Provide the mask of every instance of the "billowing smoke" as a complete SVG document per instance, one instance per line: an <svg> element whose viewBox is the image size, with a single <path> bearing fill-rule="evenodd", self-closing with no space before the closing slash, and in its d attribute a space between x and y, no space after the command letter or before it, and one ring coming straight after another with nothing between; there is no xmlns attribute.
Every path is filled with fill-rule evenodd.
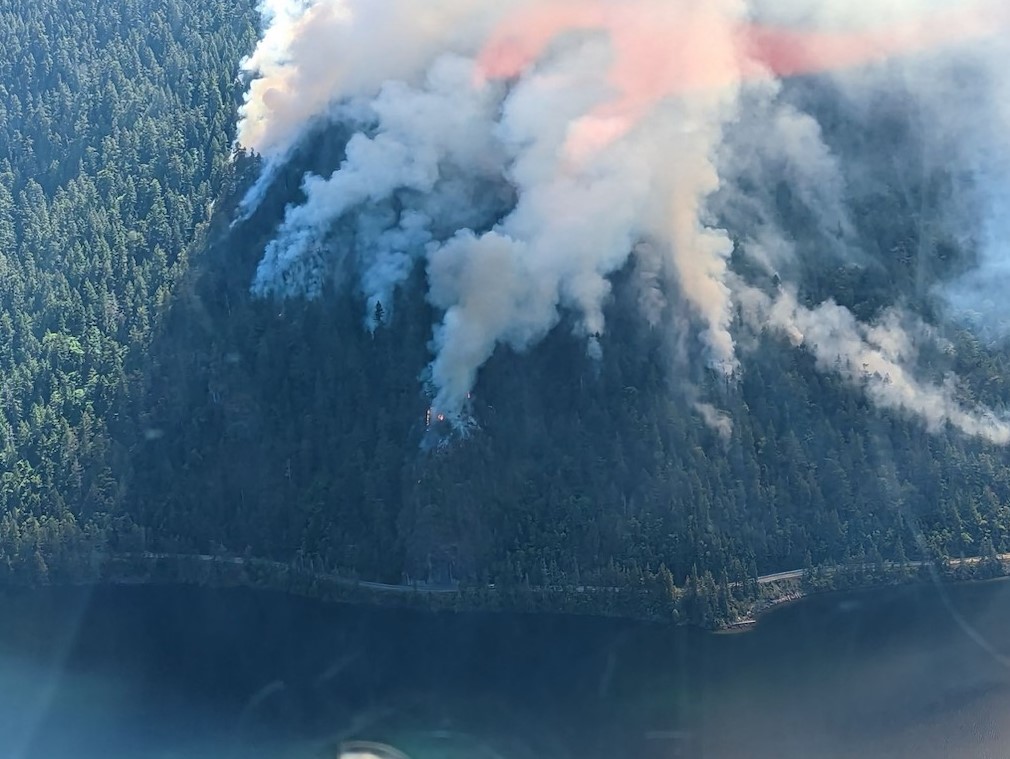
<svg viewBox="0 0 1010 759"><path fill-rule="evenodd" d="M755 329L775 331L785 335L795 346L804 348L812 354L821 370L833 373L862 388L873 403L881 407L913 415L923 420L930 430L938 431L949 425L965 434L979 437L1001 445L1010 444L1010 423L984 408L968 408L959 400L956 379L950 376L943 384L924 383L914 378L907 367L915 357L915 340L903 326L898 311L890 310L874 325L859 323L850 311L829 300L810 309L799 303L794 293L784 290L771 297L757 290L741 286L738 291L744 317Z"/></svg>
<svg viewBox="0 0 1010 759"><path fill-rule="evenodd" d="M528 349L569 314L590 355L598 357L613 274L630 266L637 273L644 321L658 327L687 312L711 371L730 377L740 370L735 330L759 327L786 331L817 357L818 363L864 389L875 403L998 442L1007 442L1007 428L984 410L963 410L953 386L916 382L908 368L911 356L891 343L903 334L890 316L871 328L834 303L806 310L782 287L769 294L730 271L735 251L769 274L788 276L805 255L860 257L847 199L857 177L829 147L817 117L783 95L782 77L830 74L852 108L865 107L873 93L896 87L922 105L924 130L972 175L971 192L990 194L1001 174L980 182L968 165L983 143L998 145L998 127L964 129L937 116L943 99L923 72L948 72L968 61L998 80L993 32L1005 19L1000 4L955 5L925 0L896 0L864 5L743 0L441 0L265 0L265 35L245 66L252 78L241 115L239 143L262 154L267 169L244 203L251 214L278 168L314 126L336 120L354 128L343 163L330 177L305 176L304 203L289 208L258 269L252 291L263 296L320 297L338 274L353 270L368 305L364 321L372 328L375 303L390 308L395 290L419 264L426 268L429 301L443 316L435 328L427 380L438 412L456 417L496 345ZM795 204L816 224L801 244L781 216L769 177L787 186ZM731 434L731 421L712 405L697 400L695 410L722 435ZM951 303L972 297L970 273L945 293ZM976 100L986 103L996 84L988 82ZM982 252L983 265L999 266L991 251Z"/></svg>

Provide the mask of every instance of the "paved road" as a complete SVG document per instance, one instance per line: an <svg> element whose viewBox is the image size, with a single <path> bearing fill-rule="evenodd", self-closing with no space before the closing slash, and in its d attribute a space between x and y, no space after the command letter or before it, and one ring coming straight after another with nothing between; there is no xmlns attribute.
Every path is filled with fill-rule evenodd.
<svg viewBox="0 0 1010 759"><path fill-rule="evenodd" d="M291 570L290 565L265 559L195 554L162 553L144 552L136 553L118 554L123 558L141 557L154 560L166 559L210 562L243 566L267 566L276 570ZM455 593L459 590L455 587L393 584L358 580L326 573L315 573L308 570L298 570L311 574L319 579L345 585L387 592L416 592L438 594ZM757 578L757 584L768 584L776 582L802 579L805 569L794 569L761 576ZM978 564L984 557L969 557L962 559L949 559L951 566ZM920 561L911 561L906 563L907 568L917 569L925 564ZM1010 553L997 555L997 559L1004 562L1010 562ZM874 566L868 563L864 568L870 569Z"/></svg>
<svg viewBox="0 0 1010 759"><path fill-rule="evenodd" d="M766 584L778 581L797 579L803 578L804 570L800 569L787 571L757 577L758 584Z"/></svg>
<svg viewBox="0 0 1010 759"><path fill-rule="evenodd" d="M759 584L766 584L778 581L801 579L804 573L804 569L795 569L761 576L756 579ZM951 566L974 565L983 561L984 557L967 557L947 560ZM919 561L910 561L905 564L905 568L918 569L927 563ZM996 555L997 560L1004 562L1010 561L1010 553ZM865 564L864 569L871 569L875 565ZM888 564L886 568L895 568L895 564Z"/></svg>
<svg viewBox="0 0 1010 759"><path fill-rule="evenodd" d="M143 558L149 560L197 561L240 566L259 566L281 571L289 571L293 569L292 565L266 559L195 554L143 552L117 554L121 558ZM327 573L321 573L303 569L298 571L315 578L343 585L388 592L414 592L439 594L459 592L457 588L449 586L405 585L360 580Z"/></svg>

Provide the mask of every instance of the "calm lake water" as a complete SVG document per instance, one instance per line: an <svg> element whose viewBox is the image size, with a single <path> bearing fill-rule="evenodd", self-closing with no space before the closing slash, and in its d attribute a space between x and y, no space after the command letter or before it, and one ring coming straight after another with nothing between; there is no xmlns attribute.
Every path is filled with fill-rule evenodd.
<svg viewBox="0 0 1010 759"><path fill-rule="evenodd" d="M253 591L150 587L0 591L0 756L45 759L147 757L335 757L341 740L372 740L394 745L415 759L606 759L694 757L855 758L1007 757L1010 740L1010 582L941 589L927 587L821 597L777 611L747 634L722 635L595 619L512 615L437 615L335 606Z"/></svg>

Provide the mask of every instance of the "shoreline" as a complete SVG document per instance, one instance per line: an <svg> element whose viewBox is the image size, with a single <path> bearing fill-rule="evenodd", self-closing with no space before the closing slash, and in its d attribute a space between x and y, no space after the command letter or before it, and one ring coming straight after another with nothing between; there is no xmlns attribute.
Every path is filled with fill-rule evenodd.
<svg viewBox="0 0 1010 759"><path fill-rule="evenodd" d="M140 552L94 557L87 570L76 577L48 577L36 582L14 582L10 586L90 586L187 585L273 591L316 601L378 607L399 607L432 612L519 613L604 617L678 626L691 626L720 634L740 634L754 630L766 615L802 600L835 592L855 592L936 583L951 585L1009 578L1008 555L992 557L990 561L975 557L947 561L937 566L916 562L899 566L816 568L810 578L803 569L757 577L758 598L738 600L737 612L729 619L720 619L711 625L700 624L683 610L689 600L687 590L678 588L675 597L663 599L646 590L584 587L568 588L521 588L388 584L315 571L268 559L219 555Z"/></svg>
<svg viewBox="0 0 1010 759"><path fill-rule="evenodd" d="M788 589L783 595L755 602L754 607L747 616L717 630L717 634L740 634L754 630L763 618L773 613L806 600L840 594L854 594L899 588L952 587L1010 581L1010 568L1007 554L996 556L1001 574L990 576L958 576L958 571L968 567L979 566L985 561L984 557L972 557L964 559L948 560L946 566L933 565L934 571L930 577L923 577L921 571L932 566L921 562L909 563L901 574L870 581L837 587L824 587L809 589L798 587ZM914 573L907 573L908 568L918 570ZM794 584L802 583L791 579Z"/></svg>

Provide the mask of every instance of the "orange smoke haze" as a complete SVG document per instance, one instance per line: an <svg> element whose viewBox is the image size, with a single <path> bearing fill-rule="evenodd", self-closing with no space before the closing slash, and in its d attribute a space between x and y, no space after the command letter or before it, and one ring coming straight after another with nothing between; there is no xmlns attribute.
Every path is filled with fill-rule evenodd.
<svg viewBox="0 0 1010 759"><path fill-rule="evenodd" d="M883 28L851 32L790 29L758 25L731 18L714 3L692 3L682 0L565 0L557 4L528 6L499 25L479 55L479 72L484 79L507 79L521 74L542 57L553 42L566 33L582 31L606 32L611 42L614 56L608 79L614 97L586 117L595 130L595 148L623 135L660 100L732 86L746 79L802 75L841 69L993 35L1010 23L1010 2L984 2L932 13Z"/></svg>

